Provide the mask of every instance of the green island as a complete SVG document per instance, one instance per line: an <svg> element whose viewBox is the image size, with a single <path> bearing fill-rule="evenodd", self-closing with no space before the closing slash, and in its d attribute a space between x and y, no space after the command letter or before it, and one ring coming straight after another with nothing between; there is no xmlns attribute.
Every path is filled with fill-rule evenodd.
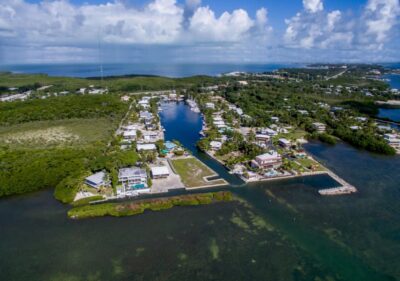
<svg viewBox="0 0 400 281"><path fill-rule="evenodd" d="M79 219L106 216L114 216L116 217L138 215L143 213L147 210L158 211L169 209L175 206L192 206L212 204L217 202L232 201L233 199L232 193L227 191L222 191L218 192L214 192L184 195L161 198L154 199L140 200L131 202L119 203L107 203L103 204L87 205L73 208L67 212L70 218Z"/></svg>

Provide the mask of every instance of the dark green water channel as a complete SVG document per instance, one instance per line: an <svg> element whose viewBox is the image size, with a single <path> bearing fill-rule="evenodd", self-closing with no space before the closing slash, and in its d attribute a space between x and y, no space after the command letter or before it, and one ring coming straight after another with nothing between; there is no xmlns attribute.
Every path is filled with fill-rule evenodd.
<svg viewBox="0 0 400 281"><path fill-rule="evenodd" d="M274 182L252 184L244 186L222 168L202 154L197 153L188 135L193 134L193 140L198 138L196 130L201 122L200 116L192 112L182 104L171 104L161 113L167 139L178 139L203 161L210 165L234 185L229 187L242 201L195 207L181 207L161 212L148 212L139 216L120 218L101 218L79 221L67 220L66 215L67 207L55 201L50 190L27 195L0 200L0 280L207 280L400 280L400 158L378 156L354 149L342 143L332 147L316 143L307 144L307 150L331 169L358 188L360 192L356 195L335 197L320 197L317 193L318 188L334 185L329 177L311 177Z"/></svg>

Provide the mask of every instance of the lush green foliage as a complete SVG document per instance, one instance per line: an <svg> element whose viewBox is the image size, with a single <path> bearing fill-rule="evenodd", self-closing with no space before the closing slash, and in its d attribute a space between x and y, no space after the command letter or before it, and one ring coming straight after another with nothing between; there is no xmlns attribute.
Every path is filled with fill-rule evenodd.
<svg viewBox="0 0 400 281"><path fill-rule="evenodd" d="M61 181L70 176L76 176L87 168L87 164L92 158L96 156L96 150L92 149L83 150L66 148L61 149L55 148L54 149L38 150L8 150L2 151L0 166L0 197L8 195L17 194L38 190L44 188L55 188ZM60 194L60 198L68 198L67 194ZM64 183L69 186L71 182Z"/></svg>
<svg viewBox="0 0 400 281"><path fill-rule="evenodd" d="M112 118L121 118L123 114L127 111L128 105L121 102L117 96L111 95L87 95L83 96L73 95L67 96L50 98L43 100L30 100L23 102L16 102L0 103L0 125L6 125L17 124L25 122L47 120L55 120L77 118L99 118L103 117Z"/></svg>
<svg viewBox="0 0 400 281"><path fill-rule="evenodd" d="M158 211L162 210L169 209L175 206L192 206L208 204L223 201L232 201L233 199L232 193L225 191L220 192L204 193L185 195L154 199L150 199L127 203L109 203L83 206L71 209L68 213L69 217L78 219L102 216L129 216L143 213L146 210Z"/></svg>
<svg viewBox="0 0 400 281"><path fill-rule="evenodd" d="M366 132L360 131L355 132L347 128L343 127L339 127L334 130L334 135L351 144L357 147L368 150L372 152L389 155L393 155L396 153L395 149L388 145L386 141L371 134Z"/></svg>

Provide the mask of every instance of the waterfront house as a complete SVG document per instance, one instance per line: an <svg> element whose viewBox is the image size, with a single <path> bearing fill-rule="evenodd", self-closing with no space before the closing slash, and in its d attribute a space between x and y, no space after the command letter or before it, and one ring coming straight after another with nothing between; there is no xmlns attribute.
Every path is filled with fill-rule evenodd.
<svg viewBox="0 0 400 281"><path fill-rule="evenodd" d="M326 125L322 123L318 122L316 122L312 124L313 129L317 131L318 133L322 133L326 131Z"/></svg>
<svg viewBox="0 0 400 281"><path fill-rule="evenodd" d="M142 133L144 142L154 142L158 140L158 132L156 131L143 131Z"/></svg>
<svg viewBox="0 0 400 281"><path fill-rule="evenodd" d="M168 167L164 166L159 166L157 167L152 167L151 170L151 174L153 179L167 178L169 175L170 174L169 171Z"/></svg>
<svg viewBox="0 0 400 281"><path fill-rule="evenodd" d="M136 190L149 191L147 183L147 174L145 170L143 169L138 168L134 167L129 167L127 168L123 168L119 170L118 177L119 183L123 185L125 190L125 192L131 190Z"/></svg>
<svg viewBox="0 0 400 281"><path fill-rule="evenodd" d="M279 117L271 117L271 121L274 122L279 122Z"/></svg>
<svg viewBox="0 0 400 281"><path fill-rule="evenodd" d="M98 172L90 176L85 179L85 184L97 189L104 186L104 187L109 186L111 182L110 181L107 175L104 171L100 171L102 172Z"/></svg>
<svg viewBox="0 0 400 281"><path fill-rule="evenodd" d="M137 150L138 152L143 151L153 151L157 150L156 145L152 143L147 143L149 144L137 144Z"/></svg>
<svg viewBox="0 0 400 281"><path fill-rule="evenodd" d="M279 168L282 164L282 158L280 154L276 151L270 151L270 152L257 156L256 155L256 159L251 161L251 166L254 168L266 169L275 168Z"/></svg>
<svg viewBox="0 0 400 281"><path fill-rule="evenodd" d="M211 149L215 151L221 149L222 145L222 142L216 141L211 141L210 144Z"/></svg>
<svg viewBox="0 0 400 281"><path fill-rule="evenodd" d="M396 149L400 149L400 136L399 136L395 134L386 134L385 133L384 138L390 146L391 146Z"/></svg>
<svg viewBox="0 0 400 281"><path fill-rule="evenodd" d="M141 119L145 121L150 121L154 118L153 117L152 113L151 113L147 111L140 111L139 115L140 119Z"/></svg>
<svg viewBox="0 0 400 281"><path fill-rule="evenodd" d="M278 143L281 147L285 148L289 148L291 146L291 142L288 140L284 138L280 138L278 141Z"/></svg>
<svg viewBox="0 0 400 281"><path fill-rule="evenodd" d="M391 132L392 130L391 126L382 125L378 125L377 127L379 131L386 132Z"/></svg>

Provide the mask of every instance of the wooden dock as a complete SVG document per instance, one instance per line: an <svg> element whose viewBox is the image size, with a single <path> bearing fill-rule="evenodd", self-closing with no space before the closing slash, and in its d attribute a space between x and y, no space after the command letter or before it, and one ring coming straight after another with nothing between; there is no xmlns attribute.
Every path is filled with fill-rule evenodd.
<svg viewBox="0 0 400 281"><path fill-rule="evenodd" d="M341 184L341 186L332 188L322 189L318 191L320 195L328 196L349 194L357 192L357 189L352 185L348 183L334 173L328 170L327 174L339 183Z"/></svg>

